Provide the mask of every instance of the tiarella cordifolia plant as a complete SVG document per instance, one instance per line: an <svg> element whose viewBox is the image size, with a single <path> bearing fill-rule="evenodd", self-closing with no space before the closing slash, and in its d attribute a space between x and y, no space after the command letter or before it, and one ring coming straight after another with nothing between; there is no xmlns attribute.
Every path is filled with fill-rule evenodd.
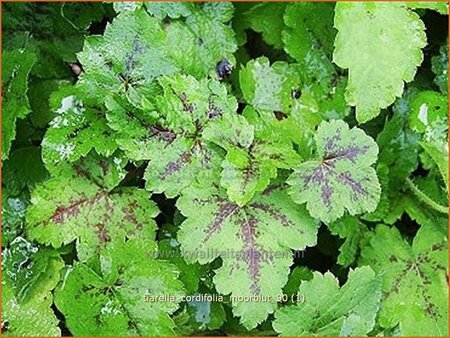
<svg viewBox="0 0 450 338"><path fill-rule="evenodd" d="M105 3L8 3L3 5L2 122L2 312L3 335L159 336L164 335L354 335L447 335L448 329L447 249L448 193L447 4L443 2L311 3Z"/></svg>

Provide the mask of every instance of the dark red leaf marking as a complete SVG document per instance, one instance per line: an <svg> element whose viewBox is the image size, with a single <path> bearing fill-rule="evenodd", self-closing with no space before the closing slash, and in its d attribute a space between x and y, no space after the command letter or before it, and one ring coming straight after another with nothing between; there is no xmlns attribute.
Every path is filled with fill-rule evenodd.
<svg viewBox="0 0 450 338"><path fill-rule="evenodd" d="M250 207L261 210L268 214L272 217L278 221L284 226L294 226L295 224L290 221L287 216L283 214L278 210L272 207L268 204L260 203L251 203Z"/></svg>
<svg viewBox="0 0 450 338"><path fill-rule="evenodd" d="M248 220L241 222L241 229L244 243L245 247L245 256L246 262L248 266L250 276L252 281L251 284L250 289L253 294L259 294L260 290L259 283L260 275L261 253L259 252L257 244L254 242L257 236L256 231L256 225L257 221L255 217L251 216Z"/></svg>
<svg viewBox="0 0 450 338"><path fill-rule="evenodd" d="M350 147L350 148L342 150L331 152L327 152L326 156L324 161L329 163L330 165L330 162L340 159L346 159L352 161L350 162L354 162L356 157L357 157L362 154L367 150L367 147Z"/></svg>
<svg viewBox="0 0 450 338"><path fill-rule="evenodd" d="M325 163L316 169L310 176L306 178L304 185L305 188L309 186L310 182L316 184L320 186L322 191L321 194L322 200L325 206L329 208L331 207L331 198L333 191L329 184L329 180L327 176L330 174L330 169Z"/></svg>
<svg viewBox="0 0 450 338"><path fill-rule="evenodd" d="M191 150L189 150L182 153L179 160L168 163L163 173L160 175L161 179L167 179L167 177L177 172L184 166L189 163L192 157L192 153Z"/></svg>
<svg viewBox="0 0 450 338"><path fill-rule="evenodd" d="M108 174L109 170L109 166L106 160L102 160L101 159L100 164L103 174L104 175L106 176Z"/></svg>
<svg viewBox="0 0 450 338"><path fill-rule="evenodd" d="M206 235L204 240L205 242L210 239L211 236L215 233L221 230L224 221L238 209L238 205L228 202L221 205L218 212L215 216L214 220L208 227L205 231Z"/></svg>
<svg viewBox="0 0 450 338"><path fill-rule="evenodd" d="M105 225L100 223L96 225L97 235L99 239L99 244L102 245L110 241L111 239L105 226L103 226Z"/></svg>
<svg viewBox="0 0 450 338"><path fill-rule="evenodd" d="M169 143L173 142L176 138L176 134L174 132L167 130L164 129L158 126L150 126L149 128L152 134L152 136L154 136L160 139Z"/></svg>
<svg viewBox="0 0 450 338"><path fill-rule="evenodd" d="M208 118L211 119L215 118L223 116L222 115L222 111L217 107L210 101L209 104L208 114Z"/></svg>
<svg viewBox="0 0 450 338"><path fill-rule="evenodd" d="M329 138L328 139L325 145L325 153L328 154L336 151L336 148L338 148L338 145L341 140L341 138L339 135L335 135Z"/></svg>
<svg viewBox="0 0 450 338"><path fill-rule="evenodd" d="M337 177L338 180L351 188L355 193L363 195L367 195L367 191L362 187L360 183L359 183L354 179L353 178L349 172L340 173Z"/></svg>
<svg viewBox="0 0 450 338"><path fill-rule="evenodd" d="M179 96L179 97L183 104L183 109L184 111L192 113L194 110L194 106L190 103L188 101L187 97L185 93L181 93Z"/></svg>
<svg viewBox="0 0 450 338"><path fill-rule="evenodd" d="M140 230L142 229L142 225L137 219L134 213L137 207L137 203L136 202L132 202L126 207L122 208L122 212L124 213L124 219L129 222L135 225L136 227L136 229Z"/></svg>
<svg viewBox="0 0 450 338"><path fill-rule="evenodd" d="M324 180L323 182L322 189L322 199L324 203L324 205L328 207L329 209L331 206L331 198L333 191L329 185L329 181L328 180Z"/></svg>
<svg viewBox="0 0 450 338"><path fill-rule="evenodd" d="M241 185L241 190L244 194L246 192L246 188L251 178L255 176L255 174L253 164L254 163L250 162L250 166L244 169L243 170L244 177L243 178L244 181L242 187Z"/></svg>
<svg viewBox="0 0 450 338"><path fill-rule="evenodd" d="M49 219L57 224L60 224L67 220L68 218L75 217L80 213L80 209L83 205L88 204L92 205L95 204L105 197L105 192L102 191L95 196L91 198L85 198L72 202L72 204L66 207L58 207L53 216Z"/></svg>
<svg viewBox="0 0 450 338"><path fill-rule="evenodd" d="M400 285L405 278L408 273L412 273L416 274L421 281L424 286L432 284L432 281L429 275L423 270L422 265L423 263L427 263L433 265L433 263L427 255L424 254L419 256L417 260L409 260L405 262L405 266L402 271L398 274L389 291L383 294L383 300L387 298L390 294L394 293L398 293ZM420 287L419 290L422 296L426 306L422 309L427 313L427 315L436 319L436 320L440 317L442 317L433 301L430 296L426 292L426 287ZM437 250L441 250L445 249L445 244L443 243L433 245L432 251ZM444 272L447 270L446 267L441 266L435 262L435 270L441 270ZM391 263L396 263L398 260L393 254L390 258Z"/></svg>

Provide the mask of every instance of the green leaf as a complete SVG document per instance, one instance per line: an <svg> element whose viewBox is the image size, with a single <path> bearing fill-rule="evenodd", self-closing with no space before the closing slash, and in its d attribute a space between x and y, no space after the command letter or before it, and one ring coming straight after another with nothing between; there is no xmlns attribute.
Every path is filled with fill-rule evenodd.
<svg viewBox="0 0 450 338"><path fill-rule="evenodd" d="M21 303L15 298L13 289L8 282L2 284L2 335L9 336L60 336L61 332L58 326L58 320L50 307L52 303L52 297L51 293L42 294L40 297L36 297L27 302Z"/></svg>
<svg viewBox="0 0 450 338"><path fill-rule="evenodd" d="M104 112L100 111L95 107L85 104L85 95L82 90L75 87L62 87L61 89L53 93L51 99L51 103L52 109L56 112L56 116L51 122L42 142L42 154L43 160L50 172L54 172L59 164L69 162L74 162L87 155L93 148L99 154L108 157L117 149L117 145L113 136L113 131L108 127Z"/></svg>
<svg viewBox="0 0 450 338"><path fill-rule="evenodd" d="M448 183L449 179L448 172L449 165L448 152L448 143L443 144L432 140L427 142L422 142L420 143L423 148L427 154L431 157L438 167L443 179L445 185L448 192Z"/></svg>
<svg viewBox="0 0 450 338"><path fill-rule="evenodd" d="M41 149L38 147L25 147L21 148L18 148L11 152L9 159L4 164L2 175L2 182L5 188L13 195L18 195L25 189L32 190L36 184L41 182L48 177L48 173L43 164L41 158Z"/></svg>
<svg viewBox="0 0 450 338"><path fill-rule="evenodd" d="M347 282L340 288L337 279L329 272L322 274L315 272L312 280L301 282L298 293L303 298L303 302L276 310L273 328L283 336L362 336L367 334L373 329L381 295L381 281L370 267L362 267L354 270L350 270Z"/></svg>
<svg viewBox="0 0 450 338"><path fill-rule="evenodd" d="M2 57L2 160L7 160L11 146L11 142L16 138L16 120L25 118L31 111L27 96L28 86L28 77L31 70L36 61L36 54L31 48L26 46L22 48L11 50L4 50Z"/></svg>
<svg viewBox="0 0 450 338"><path fill-rule="evenodd" d="M307 208L311 215L328 223L333 221L343 216L346 209L352 215L374 211L379 201L380 195L380 187L376 172L371 166L377 160L378 148L377 144L360 129L356 128L349 129L348 125L342 121L336 120L329 122L322 122L318 128L314 139L317 147L317 159L306 161L297 166L287 182L291 186L289 191L294 201L300 204L307 202Z"/></svg>
<svg viewBox="0 0 450 338"><path fill-rule="evenodd" d="M305 267L300 267L296 266L291 272L289 276L288 282L286 284L283 289L283 293L287 295L289 299L296 300L295 297L297 295L299 287L302 281L307 281L313 279L313 272Z"/></svg>
<svg viewBox="0 0 450 338"><path fill-rule="evenodd" d="M434 209L431 208L420 200L415 195L405 197L402 202L404 210L412 220L423 226L429 226L434 227L441 231L444 237L447 233L448 225L448 216L444 213L438 212Z"/></svg>
<svg viewBox="0 0 450 338"><path fill-rule="evenodd" d="M3 272L5 277L13 288L16 299L20 302L25 303L48 293L54 289L60 279L60 272L65 265L58 252L53 249L42 247L37 247L18 235L2 253L3 260L2 264Z"/></svg>
<svg viewBox="0 0 450 338"><path fill-rule="evenodd" d="M208 301L188 301L188 311L193 318L193 319L190 325L194 327L198 326L200 331L205 329L212 330L218 329L222 326L226 319L226 314L223 306L221 303Z"/></svg>
<svg viewBox="0 0 450 338"><path fill-rule="evenodd" d="M108 124L120 133L117 139L119 146L131 159L140 160L144 159L150 161L145 174L146 188L154 192L164 192L169 198L177 195L187 186L204 175L208 176L215 167L219 166L221 161L214 148L208 145L203 136L203 130L209 125L235 114L237 107L236 99L228 94L225 86L214 80L205 79L198 81L191 76L176 75L169 77L161 77L158 81L163 89L163 94L155 97L155 108L157 112L152 115L142 112L128 113L127 108L114 101L109 102Z"/></svg>
<svg viewBox="0 0 450 338"><path fill-rule="evenodd" d="M252 60L240 71L239 76L240 86L246 102L250 104L257 109L273 111L279 111L289 113L296 102L291 91L301 89L301 84L297 67L280 61L270 65L269 59L265 57L261 57L255 60Z"/></svg>
<svg viewBox="0 0 450 338"><path fill-rule="evenodd" d="M282 187L273 186L254 198L250 203L243 207L229 201L224 192L209 182L202 187L189 187L177 201L177 206L187 219L181 224L178 237L183 255L187 261L197 261L202 264L211 262L218 257L222 257L222 266L215 271L214 282L218 292L225 295L257 297L248 301L236 298L232 301L234 315L241 317L240 321L248 329L254 328L276 309L276 296L281 293L282 287L286 284L292 259L291 249L301 250L316 243L317 225L309 216L304 208L294 205ZM258 297L270 297L262 301L258 301Z"/></svg>
<svg viewBox="0 0 450 338"><path fill-rule="evenodd" d="M86 261L104 246L111 246L124 241L128 238L154 238L156 226L153 218L159 213L155 203L149 200L150 194L144 190L132 187L125 187L110 191L96 184L96 180L89 179L83 171L67 170L38 186L32 193L30 206L27 211L27 230L30 238L44 244L49 244L56 248L76 240L78 258L82 261ZM105 167L106 173L111 169Z"/></svg>
<svg viewBox="0 0 450 338"><path fill-rule="evenodd" d="M208 3L196 4L191 13L185 20L174 20L165 28L167 34L166 47L169 57L173 59L177 66L184 72L192 75L199 79L208 75L215 77L216 65L222 60L227 59L232 65L235 62L234 53L237 49L237 45L234 32L228 24L233 15L234 8L231 2L210 2Z"/></svg>
<svg viewBox="0 0 450 338"><path fill-rule="evenodd" d="M2 334L8 336L60 336L61 332L58 326L58 320L50 307L53 301L51 292L60 280L60 272L64 264L58 253L52 249L35 246L18 235L2 253Z"/></svg>
<svg viewBox="0 0 450 338"><path fill-rule="evenodd" d="M438 12L443 15L448 15L448 6L447 2L441 1L435 1L437 2L430 1L424 2L426 1L409 1L405 3L411 8L416 9L427 9L434 10Z"/></svg>
<svg viewBox="0 0 450 338"><path fill-rule="evenodd" d="M224 148L227 152L226 156L222 163L221 182L222 187L226 188L230 200L242 206L249 202L257 192L260 192L266 189L272 179L276 177L278 168L288 169L299 163L300 157L294 150L290 141L281 140L278 135L270 137L267 132L265 137L255 137L254 133L254 129L243 116L237 115L232 115L227 120L223 120L210 126L205 129L204 134L205 139L216 143Z"/></svg>
<svg viewBox="0 0 450 338"><path fill-rule="evenodd" d="M35 47L38 59L31 73L41 79L67 79L72 77L68 63L77 62L76 53L82 49L84 37L92 22L100 22L105 16L105 6L101 3L91 3L87 4L54 2L42 4L29 2L20 7L15 4L5 5L4 16L9 23L2 29L6 41L10 42L19 36L31 36L31 44Z"/></svg>
<svg viewBox="0 0 450 338"><path fill-rule="evenodd" d="M399 323L402 334L409 336L416 335L447 335L448 325L448 292L446 274L448 265L447 256L447 240L441 231L433 226L421 226L411 245L406 242L395 227L390 228L380 224L376 230L376 234L371 240L370 245L363 249L361 264L370 264L376 272L382 274L383 278L382 285L383 296L379 316L379 324L385 328L392 328Z"/></svg>
<svg viewBox="0 0 450 338"><path fill-rule="evenodd" d="M104 102L104 97L113 94L120 95L127 98L130 102L138 103L151 92L151 84L158 76L174 74L177 70L200 78L215 74L216 64L224 59L234 60L233 54L237 48L233 31L225 24L232 18L233 6L229 3L212 3L208 4L192 4L189 15L186 19L177 19L166 23L148 14L143 8L120 13L106 29L103 36L92 36L87 39L83 50L78 56L84 70L80 81L89 88L90 93L100 102ZM149 5L150 10L156 5Z"/></svg>
<svg viewBox="0 0 450 338"><path fill-rule="evenodd" d="M438 86L442 93L447 94L448 92L448 40L446 43L442 45L439 51L439 55L433 56L431 62L432 60L432 70L434 74L436 74L434 81Z"/></svg>
<svg viewBox="0 0 450 338"><path fill-rule="evenodd" d="M283 49L283 43L281 36L282 31L285 26L283 20L286 4L282 3L259 3L244 13L244 19L247 20L251 29L262 34L263 39L270 45L277 49Z"/></svg>
<svg viewBox="0 0 450 338"><path fill-rule="evenodd" d="M432 159L438 167L448 190L448 143L447 139L448 129L448 96L432 91L422 91L415 96L411 103L409 121L412 129L424 135L423 140L419 143L425 151Z"/></svg>
<svg viewBox="0 0 450 338"><path fill-rule="evenodd" d="M181 17L186 17L190 15L192 11L195 11L195 5L191 3L164 2L146 2L145 5L148 13L152 15L161 20L167 17L173 19L177 19Z"/></svg>
<svg viewBox="0 0 450 338"><path fill-rule="evenodd" d="M77 262L67 273L62 283L55 293L55 303L57 307L64 315L66 319L66 324L72 334L79 336L93 335L97 336L130 335L135 336L139 335L148 336L174 335L174 324L169 315L176 311L184 292L182 283L178 279L178 271L170 264L152 258L155 253L155 245L147 239L145 243L139 240L130 240L126 243L117 243L101 252L98 257L100 265L97 270L83 263ZM146 297L155 296L173 295L174 300L162 301L152 301Z"/></svg>
<svg viewBox="0 0 450 338"><path fill-rule="evenodd" d="M409 128L408 119L411 109L411 101L417 93L413 90L408 90L404 95L394 106L394 115L388 120L386 120L383 130L377 135L377 142L380 148L379 161L389 167L389 175L394 186L401 186L403 182L418 166L418 143L421 136L414 132Z"/></svg>
<svg viewBox="0 0 450 338"><path fill-rule="evenodd" d="M413 80L417 67L423 62L423 54L421 49L426 46L426 37L424 24L416 13L409 11L405 3L396 3L374 2L372 3L340 3L336 4L335 26L338 30L335 43L333 61L341 68L348 69L349 75L349 80L346 93L346 98L349 105L356 106L356 115L358 122L363 123L372 119L379 114L380 110L389 106L403 93L404 82L409 82Z"/></svg>
<svg viewBox="0 0 450 338"><path fill-rule="evenodd" d="M345 267L349 266L354 263L359 254L359 249L363 246L365 235L368 231L367 227L363 224L355 217L347 215L342 218L328 225L332 234L337 235L344 240L344 242L339 249L340 253L337 259L337 263Z"/></svg>
<svg viewBox="0 0 450 338"><path fill-rule="evenodd" d="M319 3L306 2L302 3L291 3L287 5L284 17L284 21L287 27L283 32L282 37L285 51L296 60L300 64L303 73L307 74L309 78L313 77L321 81L329 79L335 71L334 67L331 62L331 58L333 49L333 43L336 33L333 28L334 4L330 3Z"/></svg>
<svg viewBox="0 0 450 338"><path fill-rule="evenodd" d="M55 113L50 107L49 102L50 96L60 85L68 83L56 80L36 80L31 82L29 88L28 95L32 112L30 115L30 119L34 126L40 128L47 128L49 122L55 117Z"/></svg>
<svg viewBox="0 0 450 338"><path fill-rule="evenodd" d="M26 209L29 203L29 198L28 193L23 192L16 196L10 194L9 190L2 186L2 247L5 247L12 241L21 233L22 233L25 222L25 215Z"/></svg>
<svg viewBox="0 0 450 338"><path fill-rule="evenodd" d="M103 104L106 97L112 94L126 96L130 101L138 100L149 91L148 85L152 83L155 78L161 75L174 73L177 69L173 61L168 57L166 47L166 33L158 19L150 16L143 9L139 9L134 12L124 12L118 15L111 24L107 26L103 36L89 36L85 41L83 51L78 54L78 58L83 67L83 71L78 82L86 86L88 94Z"/></svg>
<svg viewBox="0 0 450 338"><path fill-rule="evenodd" d="M249 61L239 74L240 87L246 102L259 111L266 111L272 113L281 113L291 117L304 131L311 130L325 118L337 118L346 116L349 111L344 99L344 90L345 82L336 74L331 74L327 79L319 78L315 75L307 74L299 64L289 64L285 62L278 61L270 65L270 61L266 57L262 57Z"/></svg>
<svg viewBox="0 0 450 338"><path fill-rule="evenodd" d="M179 246L180 246L179 242L174 238L168 239L163 239L158 242L159 257L166 260L176 266L180 273L179 278L183 283L185 287L186 293L191 294L197 292L199 288L199 284L201 276L205 269L205 268L197 263L193 264L188 264L181 255Z"/></svg>
<svg viewBox="0 0 450 338"><path fill-rule="evenodd" d="M132 12L142 7L143 3L139 2L129 1L125 2L113 2L113 5L114 11L118 13L130 11Z"/></svg>
<svg viewBox="0 0 450 338"><path fill-rule="evenodd" d="M431 134L434 130L427 131L427 129L440 129L434 127L440 124L447 124L448 108L448 101L447 96L438 92L430 91L422 91L417 94L411 102L410 108L409 121L412 130L422 133Z"/></svg>

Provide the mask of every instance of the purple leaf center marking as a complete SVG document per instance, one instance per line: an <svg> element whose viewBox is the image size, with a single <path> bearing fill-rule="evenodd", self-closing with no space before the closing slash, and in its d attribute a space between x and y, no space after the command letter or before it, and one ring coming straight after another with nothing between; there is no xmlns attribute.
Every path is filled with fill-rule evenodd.
<svg viewBox="0 0 450 338"><path fill-rule="evenodd" d="M244 252L246 261L251 279L251 284L250 289L253 294L260 294L259 280L260 276L260 271L261 255L255 242L255 239L257 235L255 230L257 221L255 217L251 216L246 223L244 220L241 224L241 227L245 248Z"/></svg>

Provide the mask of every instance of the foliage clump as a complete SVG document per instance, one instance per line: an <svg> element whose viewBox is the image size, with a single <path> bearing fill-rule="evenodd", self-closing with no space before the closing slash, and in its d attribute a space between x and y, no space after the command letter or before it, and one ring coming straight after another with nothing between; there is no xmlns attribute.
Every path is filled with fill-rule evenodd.
<svg viewBox="0 0 450 338"><path fill-rule="evenodd" d="M447 335L448 325L448 229L448 74L447 5L442 2L237 3L133 2L125 3L9 3L3 4L2 113L2 334L16 336L120 336L203 335L308 336Z"/></svg>

